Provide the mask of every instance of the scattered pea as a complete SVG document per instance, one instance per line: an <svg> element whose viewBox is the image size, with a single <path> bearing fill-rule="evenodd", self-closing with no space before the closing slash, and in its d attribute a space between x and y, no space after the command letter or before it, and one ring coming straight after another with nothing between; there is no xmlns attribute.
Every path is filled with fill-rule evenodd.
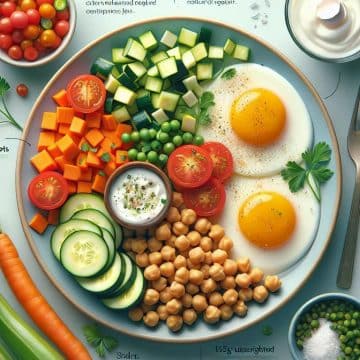
<svg viewBox="0 0 360 360"><path fill-rule="evenodd" d="M123 143L130 143L131 141L131 135L128 133L123 133L121 139Z"/></svg>
<svg viewBox="0 0 360 360"><path fill-rule="evenodd" d="M145 153L143 152L139 152L137 155L137 160L140 161L146 161L147 159L147 157Z"/></svg>
<svg viewBox="0 0 360 360"><path fill-rule="evenodd" d="M193 140L193 135L189 132L185 132L182 137L185 144L191 144Z"/></svg>
<svg viewBox="0 0 360 360"><path fill-rule="evenodd" d="M176 131L180 130L181 124L179 120L172 120L170 121L171 131L177 132Z"/></svg>
<svg viewBox="0 0 360 360"><path fill-rule="evenodd" d="M147 158L149 162L153 163L157 163L158 159L158 155L156 151L152 150L147 154Z"/></svg>
<svg viewBox="0 0 360 360"><path fill-rule="evenodd" d="M174 145L177 146L177 147L182 145L183 143L183 139L180 135L176 135L175 137L174 135L172 142L173 140Z"/></svg>
<svg viewBox="0 0 360 360"><path fill-rule="evenodd" d="M167 142L163 147L163 152L167 155L171 154L174 150L175 149L175 145L173 143L169 142Z"/></svg>
<svg viewBox="0 0 360 360"><path fill-rule="evenodd" d="M167 121L161 124L161 131L166 132L164 133L169 133L171 130L171 126L170 122L167 122Z"/></svg>
<svg viewBox="0 0 360 360"><path fill-rule="evenodd" d="M157 134L157 131L155 129L151 128L150 130L149 128L149 135L151 139L155 139Z"/></svg>
<svg viewBox="0 0 360 360"><path fill-rule="evenodd" d="M195 135L193 142L195 145L199 146L203 144L204 143L204 139L203 136L199 135Z"/></svg>
<svg viewBox="0 0 360 360"><path fill-rule="evenodd" d="M157 151L155 152L159 152L160 151L162 147L161 143L157 140L153 140L151 143L151 146L152 150Z"/></svg>
<svg viewBox="0 0 360 360"><path fill-rule="evenodd" d="M159 160L159 164L162 166L163 166L167 163L168 157L166 154L160 154L158 160Z"/></svg>
<svg viewBox="0 0 360 360"><path fill-rule="evenodd" d="M140 135L138 131L133 131L131 134L131 141L135 142L136 143L140 141Z"/></svg>
<svg viewBox="0 0 360 360"><path fill-rule="evenodd" d="M133 148L131 149L129 149L128 154L128 158L131 160L137 160L137 157L138 153L137 149Z"/></svg>
<svg viewBox="0 0 360 360"><path fill-rule="evenodd" d="M157 135L157 139L162 143L164 144L168 142L170 139L170 137L168 133L164 132L159 132Z"/></svg>
<svg viewBox="0 0 360 360"><path fill-rule="evenodd" d="M144 141L149 141L150 139L150 137L149 130L145 128L143 128L142 130L141 128L139 135L140 135L140 139Z"/></svg>

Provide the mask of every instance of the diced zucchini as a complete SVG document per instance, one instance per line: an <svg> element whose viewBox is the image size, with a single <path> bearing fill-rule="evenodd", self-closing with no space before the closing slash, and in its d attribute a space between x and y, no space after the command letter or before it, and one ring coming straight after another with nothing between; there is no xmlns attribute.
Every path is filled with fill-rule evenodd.
<svg viewBox="0 0 360 360"><path fill-rule="evenodd" d="M179 48L181 56L186 52L191 49L190 48L190 47L182 45L179 45Z"/></svg>
<svg viewBox="0 0 360 360"><path fill-rule="evenodd" d="M191 51L194 57L196 62L198 62L202 60L207 57L208 54L207 51L205 43L199 43L191 49Z"/></svg>
<svg viewBox="0 0 360 360"><path fill-rule="evenodd" d="M152 93L154 94L151 94L151 98L152 104L154 109L158 109L160 108L159 104L160 94L156 93Z"/></svg>
<svg viewBox="0 0 360 360"><path fill-rule="evenodd" d="M111 69L111 74L117 79L120 75L122 72L122 68L121 64L120 66L115 66L117 65L113 66L112 71Z"/></svg>
<svg viewBox="0 0 360 360"><path fill-rule="evenodd" d="M196 132L196 122L197 122L196 118L190 115L186 114L183 117L182 121L181 130L185 132L189 132L194 133Z"/></svg>
<svg viewBox="0 0 360 360"><path fill-rule="evenodd" d="M146 81L145 88L145 89L150 91L153 92L160 93L162 89L163 85L163 80L157 77L154 77L148 76Z"/></svg>
<svg viewBox="0 0 360 360"><path fill-rule="evenodd" d="M177 73L170 77L173 82L181 81L182 80L189 75L189 71L188 70L184 65L182 61L183 60L176 60L177 69Z"/></svg>
<svg viewBox="0 0 360 360"><path fill-rule="evenodd" d="M157 64L159 62L168 58L168 56L166 52L165 51L161 51L157 53L153 55L152 55L150 59L153 64Z"/></svg>
<svg viewBox="0 0 360 360"><path fill-rule="evenodd" d="M182 56L182 61L184 65L187 69L189 69L196 65L196 60L191 50L187 50Z"/></svg>
<svg viewBox="0 0 360 360"><path fill-rule="evenodd" d="M166 90L170 88L171 86L172 85L170 80L169 79L165 79L163 85L163 90Z"/></svg>
<svg viewBox="0 0 360 360"><path fill-rule="evenodd" d="M212 33L213 32L209 29L205 27L201 27L200 34L199 32L199 37L198 41L200 42L204 42L205 44L209 44L211 39Z"/></svg>
<svg viewBox="0 0 360 360"><path fill-rule="evenodd" d="M225 43L224 47L222 48L224 48L224 52L227 54L231 56L233 53L235 49L236 44L229 38L228 38Z"/></svg>
<svg viewBox="0 0 360 360"><path fill-rule="evenodd" d="M131 105L135 100L137 96L135 92L121 85L117 88L117 89L114 96L114 100L127 105Z"/></svg>
<svg viewBox="0 0 360 360"><path fill-rule="evenodd" d="M90 69L90 73L99 77L105 80L109 75L110 74L113 67L114 67L114 63L103 58L100 57L95 60Z"/></svg>
<svg viewBox="0 0 360 360"><path fill-rule="evenodd" d="M197 79L200 80L208 80L212 79L213 75L213 63L201 63L197 64Z"/></svg>
<svg viewBox="0 0 360 360"><path fill-rule="evenodd" d="M169 57L173 57L177 60L181 60L182 54L181 56L180 47L178 46L176 47L175 47L171 49L167 50L167 52L166 52Z"/></svg>
<svg viewBox="0 0 360 360"><path fill-rule="evenodd" d="M197 33L190 30L186 28L181 28L178 39L179 44L181 44L186 45L190 47L194 47L196 43L198 35Z"/></svg>
<svg viewBox="0 0 360 360"><path fill-rule="evenodd" d="M158 44L158 42L157 40L152 32L153 31L148 31L139 36L139 39L144 49L148 50L152 50L156 48Z"/></svg>
<svg viewBox="0 0 360 360"><path fill-rule="evenodd" d="M123 55L142 62L145 58L147 52L145 48L143 47L141 43L136 40L132 38L129 38L126 45L124 49Z"/></svg>
<svg viewBox="0 0 360 360"><path fill-rule="evenodd" d="M175 45L177 41L177 36L173 33L167 30L166 30L163 35L160 41L163 44L170 48L173 48Z"/></svg>
<svg viewBox="0 0 360 360"><path fill-rule="evenodd" d="M139 110L146 110L147 112L151 112L155 109L153 109L151 95L149 91L144 92L142 95L137 97L136 102L137 106Z"/></svg>
<svg viewBox="0 0 360 360"><path fill-rule="evenodd" d="M142 111L134 115L131 121L131 122L133 126L136 130L139 130L143 128L150 128L152 125L152 120L151 118L145 110Z"/></svg>
<svg viewBox="0 0 360 360"><path fill-rule="evenodd" d="M212 59L223 59L224 55L224 49L222 47L216 46L209 46L208 57Z"/></svg>
<svg viewBox="0 0 360 360"><path fill-rule="evenodd" d="M127 109L130 115L133 115L137 113L138 112L138 108L136 102L135 102L132 104L127 106Z"/></svg>
<svg viewBox="0 0 360 360"><path fill-rule="evenodd" d="M105 101L104 108L106 113L111 113L113 109L114 104L114 100L113 96L107 96Z"/></svg>
<svg viewBox="0 0 360 360"><path fill-rule="evenodd" d="M120 83L121 84L130 89L134 91L135 91L139 88L138 84L134 81L130 79L130 78L126 73L122 73L117 79Z"/></svg>
<svg viewBox="0 0 360 360"><path fill-rule="evenodd" d="M112 51L112 60L114 63L125 64L133 62L134 60L125 56L124 55L124 49L122 48L113 48Z"/></svg>
<svg viewBox="0 0 360 360"><path fill-rule="evenodd" d="M187 106L191 108L192 107L197 104L198 100L198 99L194 93L193 91L189 90L182 96L182 98Z"/></svg>
<svg viewBox="0 0 360 360"><path fill-rule="evenodd" d="M159 76L159 74L158 67L155 65L153 66L147 71L147 75L149 76L153 76L154 77Z"/></svg>
<svg viewBox="0 0 360 360"><path fill-rule="evenodd" d="M145 86L147 79L148 75L146 74L138 80L138 84L143 87Z"/></svg>
<svg viewBox="0 0 360 360"><path fill-rule="evenodd" d="M114 77L111 73L106 80L104 84L105 87L108 92L114 94L119 86L121 85L119 81L116 79Z"/></svg>
<svg viewBox="0 0 360 360"><path fill-rule="evenodd" d="M140 62L134 62L132 63L127 65L124 70L131 80L136 81L146 74L147 70L145 66Z"/></svg>
<svg viewBox="0 0 360 360"><path fill-rule="evenodd" d="M159 107L167 111L171 111L171 112L175 110L180 97L180 95L173 93L165 91L163 91L160 93L159 102Z"/></svg>
<svg viewBox="0 0 360 360"><path fill-rule="evenodd" d="M200 97L203 93L203 89L199 84L197 79L195 75L193 75L183 80L183 84L184 84L187 90L189 90L193 91L196 95L198 97Z"/></svg>
<svg viewBox="0 0 360 360"><path fill-rule="evenodd" d="M131 115L130 115L126 106L117 106L112 112L112 114L118 123L124 122L129 120L131 119Z"/></svg>
<svg viewBox="0 0 360 360"><path fill-rule="evenodd" d="M151 115L159 124L163 124L162 123L169 120L169 118L165 111L162 109L158 109L152 113Z"/></svg>
<svg viewBox="0 0 360 360"><path fill-rule="evenodd" d="M165 79L171 76L172 75L176 74L178 70L177 67L176 61L174 57L170 57L161 61L156 64L158 68L160 75L162 79Z"/></svg>
<svg viewBox="0 0 360 360"><path fill-rule="evenodd" d="M235 58L243 61L247 61L249 57L250 51L251 50L247 47L242 45L237 44L235 47L235 49L232 55Z"/></svg>
<svg viewBox="0 0 360 360"><path fill-rule="evenodd" d="M135 93L137 94L137 98L140 98L149 94L149 91L146 90L142 88L141 88Z"/></svg>

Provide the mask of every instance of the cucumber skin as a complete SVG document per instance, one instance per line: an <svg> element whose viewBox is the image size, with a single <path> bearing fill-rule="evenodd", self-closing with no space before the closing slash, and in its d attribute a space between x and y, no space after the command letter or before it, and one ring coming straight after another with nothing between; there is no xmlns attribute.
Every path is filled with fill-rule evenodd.
<svg viewBox="0 0 360 360"><path fill-rule="evenodd" d="M8 351L3 345L0 341L0 359L1 360L16 360ZM1 340L1 334L0 336L0 340Z"/></svg>
<svg viewBox="0 0 360 360"><path fill-rule="evenodd" d="M1 337L6 343L14 354L17 360L66 360L58 351L37 332L26 323L9 305L0 293L0 331Z"/></svg>

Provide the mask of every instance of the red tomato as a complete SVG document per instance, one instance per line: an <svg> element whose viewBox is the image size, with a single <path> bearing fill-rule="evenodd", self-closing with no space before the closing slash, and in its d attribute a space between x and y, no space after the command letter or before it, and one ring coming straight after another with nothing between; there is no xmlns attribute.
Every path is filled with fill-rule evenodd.
<svg viewBox="0 0 360 360"><path fill-rule="evenodd" d="M27 14L29 20L29 24L34 25L38 25L40 23L41 17L38 11L39 10L34 9L30 9L26 11L26 15Z"/></svg>
<svg viewBox="0 0 360 360"><path fill-rule="evenodd" d="M29 40L23 40L20 44L20 45L23 51L24 50L26 50L24 49L30 46L33 46L33 41Z"/></svg>
<svg viewBox="0 0 360 360"><path fill-rule="evenodd" d="M23 51L19 45L13 45L8 49L8 53L9 57L15 60L19 60L23 58Z"/></svg>
<svg viewBox="0 0 360 360"><path fill-rule="evenodd" d="M22 97L26 97L28 94L29 89L28 88L25 84L18 84L16 88L17 94Z"/></svg>
<svg viewBox="0 0 360 360"><path fill-rule="evenodd" d="M61 11L57 11L56 15L56 19L59 20L69 20L70 16L69 9L67 8Z"/></svg>
<svg viewBox="0 0 360 360"><path fill-rule="evenodd" d="M68 185L66 181L62 175L56 172L51 171L47 171L39 174L33 178L29 185L28 190L28 195L32 203L37 207L44 210L50 210L58 208L63 205L67 198L69 193L68 189Z"/></svg>
<svg viewBox="0 0 360 360"><path fill-rule="evenodd" d="M29 61L35 61L39 56L39 51L34 47L32 46L28 46L30 47L26 47L24 51L24 58Z"/></svg>
<svg viewBox="0 0 360 360"><path fill-rule="evenodd" d="M102 81L97 77L93 75L84 74L76 77L68 84L67 89L67 96L71 106L78 112L87 113L91 113L96 111L103 107L105 101L106 95L106 90L104 85Z"/></svg>
<svg viewBox="0 0 360 360"><path fill-rule="evenodd" d="M233 162L233 158L231 153L227 147L222 144L218 142L207 142L201 146L204 149L209 153L213 163L213 176L222 182L223 182L232 176L234 167Z"/></svg>
<svg viewBox="0 0 360 360"><path fill-rule="evenodd" d="M12 39L15 44L19 44L24 40L24 36L23 31L19 30L14 30L12 34Z"/></svg>
<svg viewBox="0 0 360 360"><path fill-rule="evenodd" d="M40 32L40 27L36 25L28 25L23 31L24 36L25 38L30 40L34 40L39 36Z"/></svg>
<svg viewBox="0 0 360 360"><path fill-rule="evenodd" d="M198 216L202 216L206 217L219 215L222 211L224 207L226 198L226 193L223 185L220 181L215 178L211 178L207 183L200 187L195 189L188 189L183 192L184 202L187 208L193 209Z"/></svg>
<svg viewBox="0 0 360 360"><path fill-rule="evenodd" d="M57 48L59 47L62 42L62 41L61 37L57 36L56 37L52 46L52 48L56 49Z"/></svg>
<svg viewBox="0 0 360 360"><path fill-rule="evenodd" d="M18 29L22 29L26 27L28 24L29 20L27 15L25 12L18 10L17 10L13 12L10 17L11 22L14 28Z"/></svg>
<svg viewBox="0 0 360 360"><path fill-rule="evenodd" d="M1 19L0 20L0 33L3 34L10 34L13 30L14 27L13 26L9 17L5 17Z"/></svg>
<svg viewBox="0 0 360 360"><path fill-rule="evenodd" d="M34 41L34 46L40 53L45 51L46 49L41 43L39 38Z"/></svg>
<svg viewBox="0 0 360 360"><path fill-rule="evenodd" d="M60 20L55 24L55 28L54 29L57 35L62 38L69 32L70 26L68 21L64 20Z"/></svg>
<svg viewBox="0 0 360 360"><path fill-rule="evenodd" d="M5 17L10 17L10 16L16 9L16 5L15 3L8 1L6 1L2 4L1 9L2 15Z"/></svg>
<svg viewBox="0 0 360 360"><path fill-rule="evenodd" d="M11 35L5 34L0 34L0 48L6 50L10 48L12 46L13 42Z"/></svg>
<svg viewBox="0 0 360 360"><path fill-rule="evenodd" d="M209 180L213 169L213 165L209 154L205 150L198 146L192 145L185 145L177 148L169 157L167 164L167 168L168 174L173 183L181 188L195 188L200 186Z"/></svg>

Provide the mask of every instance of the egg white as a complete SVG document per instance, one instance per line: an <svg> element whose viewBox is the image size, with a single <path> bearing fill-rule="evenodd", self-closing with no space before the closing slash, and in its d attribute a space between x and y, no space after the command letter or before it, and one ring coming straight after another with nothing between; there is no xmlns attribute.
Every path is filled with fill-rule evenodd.
<svg viewBox="0 0 360 360"><path fill-rule="evenodd" d="M296 193L291 193L286 182L279 176L257 179L248 178L234 175L226 185L226 202L224 210L216 220L220 224L225 228L226 235L233 239L234 245L232 257L235 259L244 256L249 257L252 265L259 267L267 274L278 274L285 271L303 257L312 245L317 232L320 216L320 207L310 189L306 188ZM243 234L238 223L238 219L239 209L246 199L253 194L262 191L267 191L276 192L280 194L290 201L294 208L296 216L296 223L294 231L290 239L284 246L274 249L263 249L252 244Z"/></svg>
<svg viewBox="0 0 360 360"><path fill-rule="evenodd" d="M213 81L206 89L215 95L215 105L210 109L211 124L207 126L199 126L199 133L204 136L206 141L217 141L222 143L231 150L234 160L234 169L237 174L246 176L259 177L277 174L283 169L288 161L300 161L302 153L311 146L313 137L313 130L310 116L302 99L295 89L288 81L275 71L265 66L251 63L233 65L229 68L236 68L236 75L231 79L227 80L220 77ZM252 88L265 88L274 92L282 101L285 107L287 116L285 128L279 139L275 143L268 146L258 147L250 145L241 140L232 129L230 123L231 105L241 93Z"/></svg>

